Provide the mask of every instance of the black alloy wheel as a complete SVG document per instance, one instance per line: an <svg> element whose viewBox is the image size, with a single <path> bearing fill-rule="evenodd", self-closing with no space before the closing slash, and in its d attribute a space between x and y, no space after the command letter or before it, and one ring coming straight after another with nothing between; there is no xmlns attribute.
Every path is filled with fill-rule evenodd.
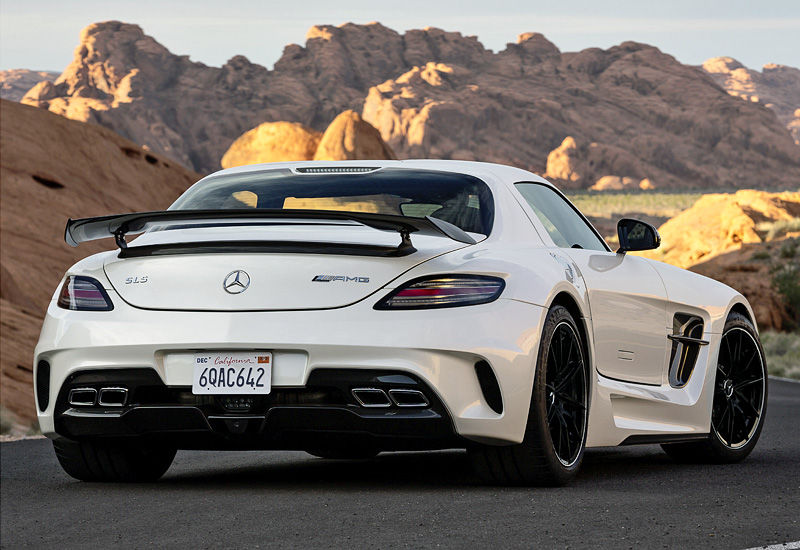
<svg viewBox="0 0 800 550"><path fill-rule="evenodd" d="M561 321L556 327L550 345L547 361L546 383L547 421L555 454L561 463L566 467L573 465L582 451L586 433L587 417L587 389L586 376L580 340L575 328L565 321Z"/></svg>
<svg viewBox="0 0 800 550"><path fill-rule="evenodd" d="M558 305L551 308L544 324L537 360L532 397L523 442L517 445L502 446L473 444L468 450L473 467L478 475L487 482L505 485L557 486L566 484L577 474L584 455L588 421L589 391L588 365L585 356L585 349L577 326L572 316L565 307Z"/></svg>
<svg viewBox="0 0 800 550"><path fill-rule="evenodd" d="M763 358L758 341L750 332L740 327L733 327L723 334L718 362L712 413L712 428L721 443L731 449L737 449L746 445L754 435L760 423L765 400L766 378Z"/></svg>
<svg viewBox="0 0 800 550"><path fill-rule="evenodd" d="M728 319L721 339L716 370L711 418L711 432L707 441L692 443L662 445L665 451L678 461L689 462L733 463L743 460L754 448L763 426L767 400L767 372L764 353L754 328L747 318L737 313L732 313Z"/></svg>

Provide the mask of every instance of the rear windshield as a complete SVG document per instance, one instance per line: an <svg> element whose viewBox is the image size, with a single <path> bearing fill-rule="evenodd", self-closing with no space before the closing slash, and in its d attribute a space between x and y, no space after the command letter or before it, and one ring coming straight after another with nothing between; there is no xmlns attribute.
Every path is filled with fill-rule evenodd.
<svg viewBox="0 0 800 550"><path fill-rule="evenodd" d="M286 169L223 175L210 178L189 189L171 206L170 210L238 209L244 208L332 210L386 214L420 218L430 216L449 222L468 232L489 235L493 223L494 211L491 193L487 185L478 178L461 174L421 170L385 169L369 173L325 174L298 174Z"/></svg>

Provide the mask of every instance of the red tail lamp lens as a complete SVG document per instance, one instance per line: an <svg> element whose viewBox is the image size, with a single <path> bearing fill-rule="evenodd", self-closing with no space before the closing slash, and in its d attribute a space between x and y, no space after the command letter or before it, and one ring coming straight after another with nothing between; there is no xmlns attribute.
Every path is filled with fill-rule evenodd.
<svg viewBox="0 0 800 550"><path fill-rule="evenodd" d="M99 282L93 278L81 276L68 276L61 289L57 304L61 308L72 310L113 311L113 305L108 295Z"/></svg>
<svg viewBox="0 0 800 550"><path fill-rule="evenodd" d="M498 298L504 289L505 283L503 279L494 277L473 275L453 275L453 276L429 278L413 281L393 292L376 305L374 309L419 309L453 307L482 304L491 302Z"/></svg>

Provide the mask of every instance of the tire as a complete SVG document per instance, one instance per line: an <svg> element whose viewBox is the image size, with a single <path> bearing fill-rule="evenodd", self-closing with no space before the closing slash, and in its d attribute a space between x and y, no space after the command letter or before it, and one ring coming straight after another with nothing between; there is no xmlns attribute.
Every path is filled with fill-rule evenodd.
<svg viewBox="0 0 800 550"><path fill-rule="evenodd" d="M176 449L163 447L147 447L127 445L112 445L90 442L77 442L65 440L57 440L52 442L59 462L66 473L78 480L93 482L150 482L158 480L169 468L176 454Z"/></svg>
<svg viewBox="0 0 800 550"><path fill-rule="evenodd" d="M588 420L589 386L587 364L584 358L584 348L577 325L567 309L561 306L554 306L549 310L544 326L538 355L533 389L524 438L521 444L507 446L475 445L468 449L470 460L476 473L486 482L503 485L548 486L564 485L574 478L581 465L585 449Z"/></svg>
<svg viewBox="0 0 800 550"><path fill-rule="evenodd" d="M661 447L675 461L687 463L708 463L727 464L740 462L750 454L756 445L763 427L767 407L768 381L765 355L754 327L748 319L739 313L731 313L725 325L720 345L715 379L710 432L707 440L688 443L665 444Z"/></svg>
<svg viewBox="0 0 800 550"><path fill-rule="evenodd" d="M336 448L320 449L306 450L307 453L313 456L326 459L349 459L354 460L363 459L371 459L376 457L380 451L370 448L361 448L358 447L350 449L340 449Z"/></svg>

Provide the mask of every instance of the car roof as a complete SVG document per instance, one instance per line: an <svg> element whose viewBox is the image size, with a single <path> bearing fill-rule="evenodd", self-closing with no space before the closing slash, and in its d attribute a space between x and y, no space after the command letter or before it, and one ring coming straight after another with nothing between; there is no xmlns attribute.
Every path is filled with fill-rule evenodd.
<svg viewBox="0 0 800 550"><path fill-rule="evenodd" d="M492 180L502 182L508 185L521 181L535 181L552 186L552 184L535 174L525 170L505 165L481 162L454 160L416 159L407 160L362 160L340 161L300 161L254 164L226 169L210 174L207 178L225 175L241 174L269 170L320 167L340 168L359 167L409 169L421 169L457 173L475 176L491 184ZM485 176L495 176L489 179Z"/></svg>

